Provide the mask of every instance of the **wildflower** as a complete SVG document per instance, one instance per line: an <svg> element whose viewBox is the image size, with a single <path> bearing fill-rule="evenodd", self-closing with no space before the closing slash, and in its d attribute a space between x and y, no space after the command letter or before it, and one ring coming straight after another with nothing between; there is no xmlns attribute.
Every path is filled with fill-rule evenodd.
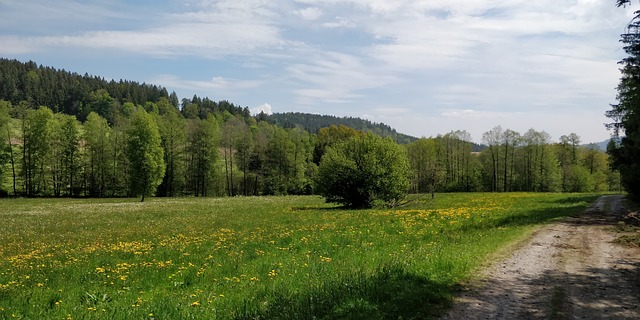
<svg viewBox="0 0 640 320"><path fill-rule="evenodd" d="M190 304L192 305L190 306L195 307L200 306L200 302L198 301L196 301Z"/></svg>

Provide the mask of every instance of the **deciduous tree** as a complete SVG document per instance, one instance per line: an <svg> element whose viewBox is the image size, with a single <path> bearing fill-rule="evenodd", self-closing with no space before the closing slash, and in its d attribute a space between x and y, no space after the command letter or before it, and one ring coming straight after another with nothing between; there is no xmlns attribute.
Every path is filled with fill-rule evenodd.
<svg viewBox="0 0 640 320"><path fill-rule="evenodd" d="M127 136L127 153L131 169L131 174L130 187L133 195L140 195L143 202L145 197L154 194L158 186L162 181L165 169L163 150L161 144L161 139L158 127L153 117L141 108L132 115Z"/></svg>
<svg viewBox="0 0 640 320"><path fill-rule="evenodd" d="M317 180L317 186L320 194L324 196L328 202L335 202L349 207L360 208L372 207L377 204L395 205L404 198L410 184L410 167L405 150L398 145L389 138L384 139L372 134L365 134L356 136L328 148L320 163Z"/></svg>

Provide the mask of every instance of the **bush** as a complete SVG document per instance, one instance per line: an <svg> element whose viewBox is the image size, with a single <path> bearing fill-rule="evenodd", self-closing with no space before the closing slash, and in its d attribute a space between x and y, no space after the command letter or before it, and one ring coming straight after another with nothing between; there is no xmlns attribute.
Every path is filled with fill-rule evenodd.
<svg viewBox="0 0 640 320"><path fill-rule="evenodd" d="M325 197L327 202L339 203L348 207L359 208L368 208L379 204L393 206L403 199L409 187L410 181L410 171L408 159L404 149L388 138L384 139L373 134L357 135L328 149L321 160L316 181L318 192Z"/></svg>

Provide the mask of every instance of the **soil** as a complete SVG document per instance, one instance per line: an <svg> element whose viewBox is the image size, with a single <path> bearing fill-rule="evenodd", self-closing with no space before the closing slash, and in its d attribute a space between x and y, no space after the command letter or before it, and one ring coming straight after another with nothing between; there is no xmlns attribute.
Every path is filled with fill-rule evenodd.
<svg viewBox="0 0 640 320"><path fill-rule="evenodd" d="M622 234L619 222L628 217L629 211L625 209L623 196L602 196L582 214L545 226L533 233L531 237L516 248L506 259L495 262L483 271L482 280L468 285L455 300L453 307L442 319L630 319L640 319L640 248L620 244L616 241ZM639 232L635 229L630 232Z"/></svg>

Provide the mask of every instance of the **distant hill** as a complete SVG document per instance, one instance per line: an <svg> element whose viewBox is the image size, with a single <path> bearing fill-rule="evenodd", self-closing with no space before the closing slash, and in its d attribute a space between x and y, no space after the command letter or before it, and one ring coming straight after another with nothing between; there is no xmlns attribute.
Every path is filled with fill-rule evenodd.
<svg viewBox="0 0 640 320"><path fill-rule="evenodd" d="M333 125L344 125L360 131L370 132L385 137L390 137L399 144L409 144L418 138L404 134L399 133L394 129L383 123L375 123L365 119L350 117L339 117L328 115L322 115L294 112L288 112L286 113L275 113L266 117L266 120L273 124L288 128L299 126L312 133L317 133L319 129Z"/></svg>
<svg viewBox="0 0 640 320"><path fill-rule="evenodd" d="M598 146L597 147L598 149L602 151L606 151L607 150L607 146L609 142L612 139L608 139L600 142L581 145L584 147L588 147L592 145Z"/></svg>

